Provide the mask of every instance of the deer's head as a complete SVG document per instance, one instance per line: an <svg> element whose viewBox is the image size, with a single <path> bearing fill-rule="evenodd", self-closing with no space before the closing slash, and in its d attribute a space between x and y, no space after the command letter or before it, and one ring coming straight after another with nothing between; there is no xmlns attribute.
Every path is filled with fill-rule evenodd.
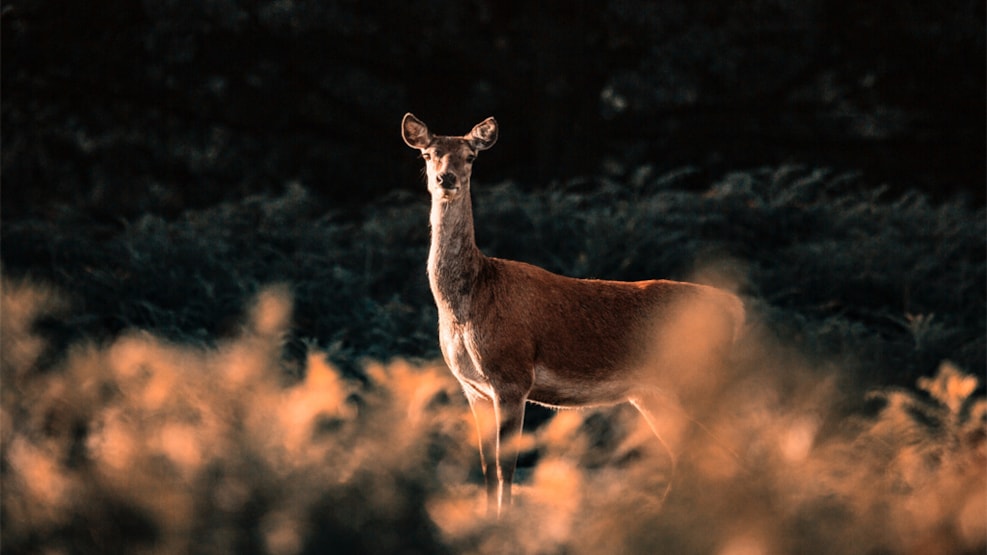
<svg viewBox="0 0 987 555"><path fill-rule="evenodd" d="M491 117L478 124L465 136L447 136L433 135L423 122L408 112L402 120L402 137L408 146L418 149L425 160L428 188L433 197L449 200L468 194L469 190L472 165L478 152L492 147L498 138L498 125L495 119Z"/></svg>

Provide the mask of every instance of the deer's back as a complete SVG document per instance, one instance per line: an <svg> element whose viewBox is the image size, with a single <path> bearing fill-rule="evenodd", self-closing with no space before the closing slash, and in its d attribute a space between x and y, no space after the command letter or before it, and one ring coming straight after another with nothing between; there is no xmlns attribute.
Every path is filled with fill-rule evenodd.
<svg viewBox="0 0 987 555"><path fill-rule="evenodd" d="M535 371L531 400L559 406L618 401L627 394L626 387L643 381L679 381L681 372L702 371L728 351L744 313L739 299L728 293L702 285L664 280L629 282L567 278L528 264L498 259L487 259L474 290L472 314L481 357L504 366L528 367L512 371Z"/></svg>

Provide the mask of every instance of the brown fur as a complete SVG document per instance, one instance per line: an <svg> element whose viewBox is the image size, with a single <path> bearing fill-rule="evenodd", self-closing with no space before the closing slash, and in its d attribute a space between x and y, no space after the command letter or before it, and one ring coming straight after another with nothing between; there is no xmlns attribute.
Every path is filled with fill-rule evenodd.
<svg viewBox="0 0 987 555"><path fill-rule="evenodd" d="M520 434L525 402L530 401L554 407L575 407L630 402L639 409L674 460L674 447L682 431L682 423L656 413L679 400L687 403L716 382L713 373L722 366L744 320L743 304L735 295L707 286L663 280L628 282L579 279L560 276L529 264L484 256L475 245L469 189L473 157L497 141L497 122L490 117L463 137L433 136L422 121L407 113L402 123L402 134L407 144L422 151L432 199L432 239L428 263L429 282L439 311L439 335L444 359L463 387L477 421L481 455L491 510L510 502L510 487L517 455L513 440ZM487 468L490 463L496 465L496 476Z"/></svg>

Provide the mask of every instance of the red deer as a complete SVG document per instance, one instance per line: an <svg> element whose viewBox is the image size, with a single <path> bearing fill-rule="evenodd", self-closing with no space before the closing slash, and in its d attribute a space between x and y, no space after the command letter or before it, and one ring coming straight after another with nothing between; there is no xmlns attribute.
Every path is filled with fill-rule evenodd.
<svg viewBox="0 0 987 555"><path fill-rule="evenodd" d="M476 154L493 146L498 138L498 123L491 117L478 124L465 136L434 135L421 120L409 113L402 120L402 136L407 145L419 150L425 162L428 189L431 195L431 243L427 266L430 285L438 309L440 346L445 361L462 386L476 422L489 511L499 513L511 500L511 485L518 457L517 439L521 433L525 406L528 401L556 408L595 406L631 402L641 413L669 455L674 470L676 445L683 439L684 419L670 416L679 402L684 404L708 383L706 376L722 367L744 322L744 306L737 296L710 286L665 280L629 282L568 278L529 264L485 256L475 244L470 185L471 173Z"/></svg>

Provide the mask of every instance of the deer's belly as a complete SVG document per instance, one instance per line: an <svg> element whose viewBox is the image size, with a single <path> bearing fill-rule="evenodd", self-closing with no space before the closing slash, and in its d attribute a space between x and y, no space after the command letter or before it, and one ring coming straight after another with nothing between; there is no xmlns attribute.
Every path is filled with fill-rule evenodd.
<svg viewBox="0 0 987 555"><path fill-rule="evenodd" d="M570 374L539 366L535 368L535 383L529 395L529 400L536 403L559 408L617 404L626 401L631 386L624 380L617 379L616 376L594 376L594 379L588 379L584 376L574 376Z"/></svg>

